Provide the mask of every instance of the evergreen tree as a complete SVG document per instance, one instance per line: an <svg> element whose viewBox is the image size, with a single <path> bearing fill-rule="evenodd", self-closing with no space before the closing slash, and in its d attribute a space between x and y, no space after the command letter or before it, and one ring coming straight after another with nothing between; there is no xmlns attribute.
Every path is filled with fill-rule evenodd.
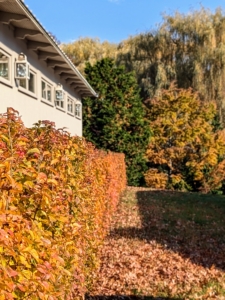
<svg viewBox="0 0 225 300"><path fill-rule="evenodd" d="M148 122L145 116L145 108L140 97L137 83L133 73L126 73L123 66L117 67L112 59L104 58L92 66L89 62L85 70L87 80L98 93L99 97L97 99L85 98L83 102L83 116L84 136L90 141L95 144L97 148L124 153L126 157L128 184L137 186L144 183L143 174L146 169L146 161L144 157L150 136L150 131Z"/></svg>

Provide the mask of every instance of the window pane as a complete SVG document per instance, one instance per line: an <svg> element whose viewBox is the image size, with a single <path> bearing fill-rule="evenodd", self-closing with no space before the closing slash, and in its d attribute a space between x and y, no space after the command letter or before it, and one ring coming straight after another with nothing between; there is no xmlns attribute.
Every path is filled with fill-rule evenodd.
<svg viewBox="0 0 225 300"><path fill-rule="evenodd" d="M56 91L55 98L56 96L55 102L56 106L61 107L59 108L64 108L64 101L65 93L64 95L63 91Z"/></svg>
<svg viewBox="0 0 225 300"><path fill-rule="evenodd" d="M6 56L1 52L0 53L0 76L4 78L9 79L9 58Z"/></svg>
<svg viewBox="0 0 225 300"><path fill-rule="evenodd" d="M64 106L64 105L63 101L56 101L55 104L56 102L56 106L63 108Z"/></svg>
<svg viewBox="0 0 225 300"><path fill-rule="evenodd" d="M80 104L76 104L75 107L75 116L80 118L81 116L81 105Z"/></svg>
<svg viewBox="0 0 225 300"><path fill-rule="evenodd" d="M29 91L34 92L35 92L35 75L32 73L30 73L30 78L28 82L28 87Z"/></svg>
<svg viewBox="0 0 225 300"><path fill-rule="evenodd" d="M27 80L25 79L20 79L19 81L19 85L24 88L28 87L27 86Z"/></svg>
<svg viewBox="0 0 225 300"><path fill-rule="evenodd" d="M47 100L50 101L51 101L51 86L47 85Z"/></svg>
<svg viewBox="0 0 225 300"><path fill-rule="evenodd" d="M69 99L68 98L67 107L68 112L74 113L72 112L74 111L73 104L73 100Z"/></svg>
<svg viewBox="0 0 225 300"><path fill-rule="evenodd" d="M42 98L46 99L46 83L42 81L42 85L41 83L42 87L41 86L42 89Z"/></svg>

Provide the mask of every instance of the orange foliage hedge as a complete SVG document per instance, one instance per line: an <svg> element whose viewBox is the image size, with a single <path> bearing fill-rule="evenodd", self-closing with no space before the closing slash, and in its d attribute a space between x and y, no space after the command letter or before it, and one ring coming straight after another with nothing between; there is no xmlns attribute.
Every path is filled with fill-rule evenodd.
<svg viewBox="0 0 225 300"><path fill-rule="evenodd" d="M91 284L92 275L98 265L98 249L109 227L110 218L116 207L121 193L125 188L126 184L124 154L106 153L95 149L93 145L78 137L72 137L62 130L56 130L53 123L47 121L39 122L31 129L26 128L14 110L10 109L7 114L1 115L0 120L0 292L0 300L21 299L69 299L75 299L84 294Z"/></svg>

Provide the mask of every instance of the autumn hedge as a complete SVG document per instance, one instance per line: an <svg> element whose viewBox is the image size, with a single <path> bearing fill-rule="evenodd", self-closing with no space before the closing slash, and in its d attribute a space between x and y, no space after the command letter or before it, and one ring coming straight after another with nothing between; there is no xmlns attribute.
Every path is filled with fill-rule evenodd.
<svg viewBox="0 0 225 300"><path fill-rule="evenodd" d="M25 127L15 111L10 109L7 114L1 115L0 120L0 260L0 300L21 299L75 299L85 293L91 285L93 273L98 265L98 250L109 227L110 219L116 207L120 195L126 185L126 174L123 154L106 153L95 149L93 145L78 137L72 137L62 130L56 130L53 123L46 121L38 122L31 130Z"/></svg>

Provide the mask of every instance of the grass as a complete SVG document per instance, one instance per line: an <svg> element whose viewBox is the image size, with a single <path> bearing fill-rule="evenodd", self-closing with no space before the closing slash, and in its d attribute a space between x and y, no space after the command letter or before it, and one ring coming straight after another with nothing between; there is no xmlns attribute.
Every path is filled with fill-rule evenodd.
<svg viewBox="0 0 225 300"><path fill-rule="evenodd" d="M142 227L145 232L146 239L155 239L160 242L165 241L170 248L177 251L182 255L192 257L193 252L197 251L200 255L192 259L195 263L203 265L207 267L214 265L224 270L225 268L225 258L222 262L219 256L222 256L225 248L225 196L206 195L191 193L157 191L137 191L134 195L138 206L140 215L142 220ZM153 218L155 221L155 226L151 226ZM208 256L210 252L212 255Z"/></svg>
<svg viewBox="0 0 225 300"><path fill-rule="evenodd" d="M106 297L113 295L114 299L120 299L118 295L127 295L141 299L216 299L221 300L225 299L225 197L220 195L208 195L169 191L152 190L144 188L131 188L127 189L112 223L111 232L102 249L102 263L99 272L96 276L97 280L92 292L92 299L98 299L99 295Z"/></svg>

